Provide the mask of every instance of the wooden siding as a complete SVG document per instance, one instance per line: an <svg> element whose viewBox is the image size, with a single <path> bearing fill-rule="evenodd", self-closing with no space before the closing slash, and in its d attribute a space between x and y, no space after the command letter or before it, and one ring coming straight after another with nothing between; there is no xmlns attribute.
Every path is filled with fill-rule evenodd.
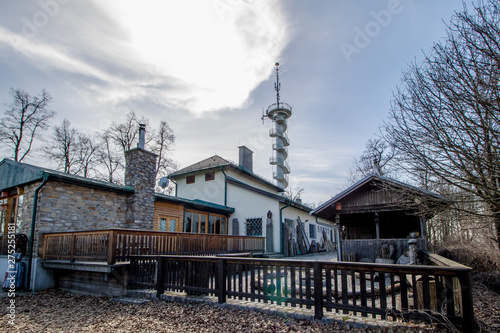
<svg viewBox="0 0 500 333"><path fill-rule="evenodd" d="M367 211L379 211L384 210L382 207L390 208L390 210L398 209L404 209L399 199L395 194L385 189L380 188L371 184L367 184L352 194L341 200L342 208L341 213Z"/></svg>
<svg viewBox="0 0 500 333"><path fill-rule="evenodd" d="M159 231L159 217L170 217L179 218L179 224L182 225L184 210L183 206L179 204L168 203L159 201L156 201L154 205L154 216L153 231Z"/></svg>

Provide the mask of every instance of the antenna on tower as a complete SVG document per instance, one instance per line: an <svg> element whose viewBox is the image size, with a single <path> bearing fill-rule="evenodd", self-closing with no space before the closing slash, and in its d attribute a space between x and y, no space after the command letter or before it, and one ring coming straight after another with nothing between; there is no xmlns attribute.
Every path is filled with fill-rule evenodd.
<svg viewBox="0 0 500 333"><path fill-rule="evenodd" d="M279 72L280 68L279 67L279 63L277 62L275 63L276 79L275 86L277 103L277 107L279 107L280 103L280 93L279 95L280 89L280 85L281 87L279 80Z"/></svg>

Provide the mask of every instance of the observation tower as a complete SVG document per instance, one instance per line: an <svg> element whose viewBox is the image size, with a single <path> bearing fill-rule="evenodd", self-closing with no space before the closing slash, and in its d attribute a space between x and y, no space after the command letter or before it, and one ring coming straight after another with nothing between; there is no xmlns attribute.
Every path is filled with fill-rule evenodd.
<svg viewBox="0 0 500 333"><path fill-rule="evenodd" d="M287 161L288 153L287 147L289 146L290 142L286 133L287 127L287 119L291 117L292 113L292 107L288 104L280 101L280 87L279 76L280 68L279 63L276 63L274 70L276 74L275 91L276 89L276 102L269 106L263 115L262 118L266 117L272 120L274 128L270 129L269 134L273 139L273 155L270 159L270 164L274 166L273 178L277 181L279 187L284 190L288 187L288 175L290 172L290 168Z"/></svg>

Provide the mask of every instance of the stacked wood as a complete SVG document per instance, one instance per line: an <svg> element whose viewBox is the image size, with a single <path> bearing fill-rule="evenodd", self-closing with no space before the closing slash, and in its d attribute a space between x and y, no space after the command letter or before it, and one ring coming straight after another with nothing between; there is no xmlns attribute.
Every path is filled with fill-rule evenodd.
<svg viewBox="0 0 500 333"><path fill-rule="evenodd" d="M283 240L283 253L284 257L292 257L297 255L298 254L297 245L295 241L294 240L294 233L292 227L288 225L285 223L283 223L283 236L282 234Z"/></svg>
<svg viewBox="0 0 500 333"><path fill-rule="evenodd" d="M325 230L324 229L322 234L323 238L323 248L328 252L334 252L335 250L335 244L330 240L328 238Z"/></svg>
<svg viewBox="0 0 500 333"><path fill-rule="evenodd" d="M300 216L297 219L297 241L300 254L305 254L307 253L309 248L310 248L310 244L307 235L305 231L305 227L304 223L300 220Z"/></svg>

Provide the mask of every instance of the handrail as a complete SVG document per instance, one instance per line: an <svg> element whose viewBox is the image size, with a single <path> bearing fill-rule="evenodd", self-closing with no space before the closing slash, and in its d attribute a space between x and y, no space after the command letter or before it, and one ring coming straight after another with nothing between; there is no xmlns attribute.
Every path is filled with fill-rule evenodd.
<svg viewBox="0 0 500 333"><path fill-rule="evenodd" d="M47 260L59 260L97 262L106 262L110 265L127 261L127 256L134 255L151 255L172 254L195 255L210 255L245 252L265 252L265 239L261 237L187 233L150 231L125 229L105 229L107 230L80 231L53 233L44 233L43 238L43 252L42 259Z"/></svg>

